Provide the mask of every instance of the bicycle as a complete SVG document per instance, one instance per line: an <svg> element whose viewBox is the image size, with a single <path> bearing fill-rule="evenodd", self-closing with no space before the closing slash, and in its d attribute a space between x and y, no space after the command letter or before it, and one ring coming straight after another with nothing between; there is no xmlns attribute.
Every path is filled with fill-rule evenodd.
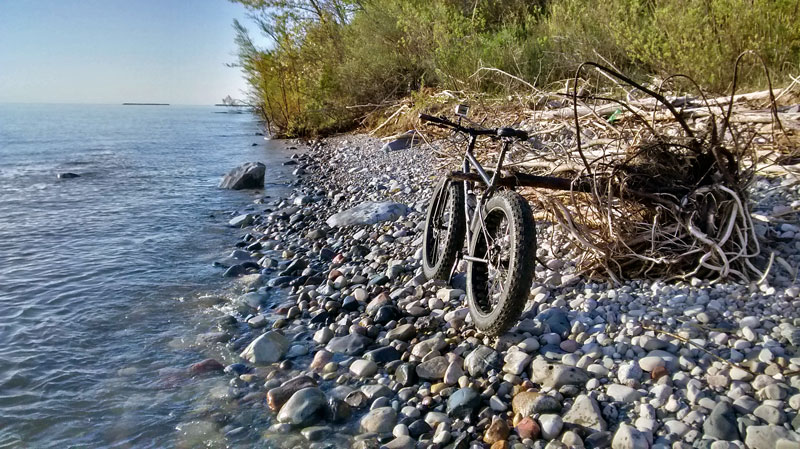
<svg viewBox="0 0 800 449"><path fill-rule="evenodd" d="M522 312L533 281L536 256L536 239L535 224L529 203L512 188L516 185L500 175L506 155L514 140L525 141L529 138L525 131L509 128L486 129L462 126L461 119L466 117L466 106L461 105L456 108L458 123L426 114L419 114L420 121L469 135L469 143L463 157L462 172L453 172L438 183L428 208L423 241L423 272L428 279L450 282L460 259L467 262L467 302L472 321L482 333L492 336L501 335L515 324ZM495 169L488 173L473 155L476 142L480 135L503 141ZM483 185L484 189L479 196L475 192L476 185Z"/></svg>

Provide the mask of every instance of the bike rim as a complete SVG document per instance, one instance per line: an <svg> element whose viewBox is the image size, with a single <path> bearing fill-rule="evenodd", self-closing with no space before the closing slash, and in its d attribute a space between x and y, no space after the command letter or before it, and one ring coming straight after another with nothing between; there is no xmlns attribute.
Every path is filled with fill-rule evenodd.
<svg viewBox="0 0 800 449"><path fill-rule="evenodd" d="M453 212L454 201L449 184L445 184L437 197L433 206L431 221L426 237L426 245L428 249L426 256L429 265L434 266L437 264L445 250L445 245L450 232L451 221Z"/></svg>
<svg viewBox="0 0 800 449"><path fill-rule="evenodd" d="M490 315L495 309L508 289L509 274L511 270L513 248L512 223L503 209L495 209L486 213L483 228L479 230L475 236L474 254L471 255L487 262L471 262L471 268L473 272L473 295L478 311L483 315Z"/></svg>

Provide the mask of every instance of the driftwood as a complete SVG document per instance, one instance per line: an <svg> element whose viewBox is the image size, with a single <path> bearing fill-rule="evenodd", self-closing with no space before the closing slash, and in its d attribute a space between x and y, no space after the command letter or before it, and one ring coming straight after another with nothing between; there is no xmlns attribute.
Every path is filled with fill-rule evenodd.
<svg viewBox="0 0 800 449"><path fill-rule="evenodd" d="M641 85L609 68L586 63L616 81L607 92L580 79L581 67L569 87L565 106L557 109L516 111L512 113L486 108L484 127L505 126L514 123L527 130L535 146L519 145L510 154L499 182L501 186L515 187L536 205L537 217L560 225L553 238L570 240L577 256L570 256L584 273L617 281L635 277L680 278L700 277L762 282L773 258L761 256L761 248L749 210L748 187L756 170L775 171L777 155L791 161L798 158L785 133L800 128L800 113L778 111L775 97L798 91L799 81L782 90L735 94L735 81L731 96L707 99L703 92L667 96ZM477 157L492 160L498 149L487 139L476 151ZM547 104L554 94L536 93L527 96L524 104ZM455 156L462 154L464 141L455 141L451 149L437 149L437 154ZM450 179L478 181L480 175L451 172ZM609 98L610 93L626 86L627 102ZM565 248L565 240L551 243L550 248ZM578 92L579 84L595 93ZM758 141L759 152L751 147Z"/></svg>

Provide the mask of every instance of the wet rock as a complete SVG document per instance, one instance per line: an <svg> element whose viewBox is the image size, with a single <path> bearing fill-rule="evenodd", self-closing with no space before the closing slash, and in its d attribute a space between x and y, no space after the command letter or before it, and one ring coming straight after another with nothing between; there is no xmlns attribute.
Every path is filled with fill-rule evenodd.
<svg viewBox="0 0 800 449"><path fill-rule="evenodd" d="M60 179L72 179L80 177L80 175L75 173L69 172L63 172L57 174L57 178Z"/></svg>
<svg viewBox="0 0 800 449"><path fill-rule="evenodd" d="M392 407L381 407L369 411L361 420L360 423L361 430L364 432L378 433L378 434L391 432L397 421L397 413Z"/></svg>
<svg viewBox="0 0 800 449"><path fill-rule="evenodd" d="M225 368L221 363L214 359L207 359L200 362L193 364L189 367L189 373L192 375L198 375L215 372L223 372Z"/></svg>
<svg viewBox="0 0 800 449"><path fill-rule="evenodd" d="M542 413L559 413L562 408L561 403L551 396L537 392L529 391L525 391L515 395L512 400L512 410L516 413L526 416L531 416Z"/></svg>
<svg viewBox="0 0 800 449"><path fill-rule="evenodd" d="M315 354L313 359L309 367L311 370L318 371L322 371L327 364L333 359L333 354L326 350L318 350Z"/></svg>
<svg viewBox="0 0 800 449"><path fill-rule="evenodd" d="M471 415L480 403L480 396L478 392L471 388L461 388L455 392L448 398L447 405L447 413L452 416L458 418L464 418Z"/></svg>
<svg viewBox="0 0 800 449"><path fill-rule="evenodd" d="M382 446L381 445L382 449L412 449L416 448L416 442L411 436L403 435L399 436Z"/></svg>
<svg viewBox="0 0 800 449"><path fill-rule="evenodd" d="M301 433L307 440L312 442L317 441L321 441L325 439L332 434L332 428L325 426L312 426L301 429Z"/></svg>
<svg viewBox="0 0 800 449"><path fill-rule="evenodd" d="M242 363L234 363L225 367L224 372L230 374L237 376L250 372L251 368L246 365Z"/></svg>
<svg viewBox="0 0 800 449"><path fill-rule="evenodd" d="M289 344L288 340L281 334L275 331L270 331L260 336L247 346L239 356L256 365L268 364L277 362L285 355L288 350Z"/></svg>
<svg viewBox="0 0 800 449"><path fill-rule="evenodd" d="M367 347L372 344L372 340L365 336L356 333L332 338L328 343L326 347L327 350L333 353L340 353L348 355L359 355L363 354Z"/></svg>
<svg viewBox="0 0 800 449"><path fill-rule="evenodd" d="M583 394L575 398L572 406L563 417L563 421L583 429L589 429L595 431L602 431L606 430L607 426L606 422L602 416L598 403L588 395Z"/></svg>
<svg viewBox="0 0 800 449"><path fill-rule="evenodd" d="M346 396L344 400L349 406L355 409L359 409L365 407L369 400L364 392L357 390L358 391L353 391Z"/></svg>
<svg viewBox="0 0 800 449"><path fill-rule="evenodd" d="M236 167L224 176L219 185L220 188L237 190L244 189L262 189L264 186L264 178L266 166L259 162L249 162Z"/></svg>
<svg viewBox="0 0 800 449"><path fill-rule="evenodd" d="M289 398L297 392L303 389L317 386L316 382L311 378L307 376L298 376L279 386L271 389L267 393L267 402L270 409L276 412L279 411Z"/></svg>
<svg viewBox="0 0 800 449"><path fill-rule="evenodd" d="M295 392L281 408L277 418L279 422L300 426L313 422L325 413L327 405L325 394L319 389L314 387L310 387Z"/></svg>
<svg viewBox="0 0 800 449"><path fill-rule="evenodd" d="M330 398L328 402L328 412L327 419L332 422L337 423L342 423L347 421L352 416L352 410L349 404L347 404L344 400L336 398Z"/></svg>
<svg viewBox="0 0 800 449"><path fill-rule="evenodd" d="M240 264L230 266L223 274L223 277L237 277L246 274L247 270L244 266Z"/></svg>
<svg viewBox="0 0 800 449"><path fill-rule="evenodd" d="M384 221L393 221L407 214L409 210L407 206L403 204L390 202L366 202L352 208L333 215L326 220L326 224L331 227L337 227L359 225L370 225Z"/></svg>

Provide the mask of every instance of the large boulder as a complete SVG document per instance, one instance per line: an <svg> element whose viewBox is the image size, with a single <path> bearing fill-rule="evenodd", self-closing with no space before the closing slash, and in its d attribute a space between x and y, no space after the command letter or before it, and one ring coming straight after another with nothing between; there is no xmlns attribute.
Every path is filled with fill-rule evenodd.
<svg viewBox="0 0 800 449"><path fill-rule="evenodd" d="M324 415L327 405L327 400L325 394L319 389L315 387L310 387L296 391L281 408L277 417L278 421L282 423L288 423L297 426L307 425L314 422L318 422L320 418Z"/></svg>
<svg viewBox="0 0 800 449"><path fill-rule="evenodd" d="M328 218L326 222L329 227L337 227L357 225L370 225L385 221L393 221L408 214L409 209L405 204L390 202L366 202L347 210L335 214Z"/></svg>
<svg viewBox="0 0 800 449"><path fill-rule="evenodd" d="M246 189L262 189L264 186L264 180L266 167L263 163L257 162L249 162L235 168L224 176L219 185L220 188L237 190Z"/></svg>
<svg viewBox="0 0 800 449"><path fill-rule="evenodd" d="M406 149L412 147L418 143L422 141L422 140L417 134L415 130L410 130L396 137L396 139L392 140L384 145L382 148L383 151L387 152Z"/></svg>

